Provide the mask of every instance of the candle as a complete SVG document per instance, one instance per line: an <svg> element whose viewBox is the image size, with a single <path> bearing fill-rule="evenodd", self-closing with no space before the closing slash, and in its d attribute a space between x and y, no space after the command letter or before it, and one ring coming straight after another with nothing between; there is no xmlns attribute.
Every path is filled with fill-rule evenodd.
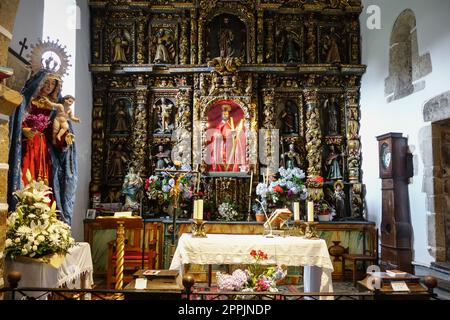
<svg viewBox="0 0 450 320"><path fill-rule="evenodd" d="M248 211L251 212L251 207L252 197L252 193L253 177L253 171L251 171L250 183L249 190L249 204Z"/></svg>
<svg viewBox="0 0 450 320"><path fill-rule="evenodd" d="M266 173L266 177L267 181L266 184L269 184L269 166L267 166Z"/></svg>
<svg viewBox="0 0 450 320"><path fill-rule="evenodd" d="M198 200L197 211L197 219L199 220L203 220L203 208L204 200Z"/></svg>
<svg viewBox="0 0 450 320"><path fill-rule="evenodd" d="M309 201L308 204L308 222L314 222L314 203L311 201Z"/></svg>
<svg viewBox="0 0 450 320"><path fill-rule="evenodd" d="M300 221L300 203L298 202L294 202L293 204L294 208L293 207L294 211L294 221Z"/></svg>
<svg viewBox="0 0 450 320"><path fill-rule="evenodd" d="M193 219L197 219L198 204L198 200L194 200L193 213Z"/></svg>

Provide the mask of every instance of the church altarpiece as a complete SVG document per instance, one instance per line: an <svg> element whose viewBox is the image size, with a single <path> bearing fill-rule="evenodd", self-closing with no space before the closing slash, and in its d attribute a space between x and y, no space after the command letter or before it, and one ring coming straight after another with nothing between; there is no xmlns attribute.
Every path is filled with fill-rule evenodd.
<svg viewBox="0 0 450 320"><path fill-rule="evenodd" d="M253 189L263 173L275 174L279 166L291 161L306 172L310 196L316 200L324 198L332 202L335 182L342 179L346 195L345 211L341 218L360 219L363 215L364 189L362 185L359 100L360 80L366 68L360 64L360 41L359 18L362 8L359 0L287 0L139 1L90 1L91 12L92 70L94 87L91 196L99 192L103 202L122 202L121 186L129 164L137 165L143 178L168 165L175 160L201 169L205 177L202 188L210 202L219 204L226 196L234 201L242 213L247 214L250 175L254 176ZM232 127L240 134L231 156L238 158L236 166L225 166L219 161L230 156L216 153L219 147L207 129L219 128L224 117L231 119ZM314 182L317 176L325 177L325 184ZM268 159L264 162L259 161L261 153ZM278 128L279 138L273 135Z"/></svg>

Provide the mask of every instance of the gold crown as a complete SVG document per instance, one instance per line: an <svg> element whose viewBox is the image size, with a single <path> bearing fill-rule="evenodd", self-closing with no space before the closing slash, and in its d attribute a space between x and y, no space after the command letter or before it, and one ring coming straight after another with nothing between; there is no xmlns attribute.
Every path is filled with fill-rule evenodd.
<svg viewBox="0 0 450 320"><path fill-rule="evenodd" d="M59 80L67 74L67 70L71 67L70 61L69 59L71 56L67 54L65 45L64 48L59 42L59 40L55 41L51 41L48 37L46 41L39 40L38 43L31 45L32 51L28 56L33 74L35 74L42 70L46 70L50 72L49 77Z"/></svg>

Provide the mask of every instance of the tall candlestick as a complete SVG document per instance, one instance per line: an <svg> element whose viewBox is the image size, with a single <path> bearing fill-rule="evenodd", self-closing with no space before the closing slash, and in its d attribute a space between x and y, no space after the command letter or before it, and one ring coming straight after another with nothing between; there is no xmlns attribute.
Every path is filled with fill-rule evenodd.
<svg viewBox="0 0 450 320"><path fill-rule="evenodd" d="M269 182L269 166L267 166L266 173L266 177L267 181L266 183L268 186Z"/></svg>
<svg viewBox="0 0 450 320"><path fill-rule="evenodd" d="M309 201L308 204L308 222L314 222L314 203L311 201Z"/></svg>
<svg viewBox="0 0 450 320"><path fill-rule="evenodd" d="M251 171L250 183L249 190L249 206L248 210L250 213L251 209L251 202L252 194L253 178L253 171Z"/></svg>
<svg viewBox="0 0 450 320"><path fill-rule="evenodd" d="M300 221L300 204L299 202L295 202L293 203L294 215L294 221Z"/></svg>
<svg viewBox="0 0 450 320"><path fill-rule="evenodd" d="M198 205L198 200L194 200L193 213L193 219L197 219Z"/></svg>
<svg viewBox="0 0 450 320"><path fill-rule="evenodd" d="M199 220L203 220L203 210L204 200L198 200L197 211L197 219Z"/></svg>

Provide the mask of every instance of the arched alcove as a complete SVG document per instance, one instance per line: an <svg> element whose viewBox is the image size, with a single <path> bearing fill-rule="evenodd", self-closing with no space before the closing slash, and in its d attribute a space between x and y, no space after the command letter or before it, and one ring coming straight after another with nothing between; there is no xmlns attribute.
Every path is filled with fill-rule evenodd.
<svg viewBox="0 0 450 320"><path fill-rule="evenodd" d="M389 75L385 83L385 93L387 97L387 101L390 102L403 98L412 94L425 88L425 81L416 82L420 79L432 72L431 58L429 53L419 57L419 49L417 33L416 18L414 13L411 9L407 9L400 14L396 21L392 30L390 42Z"/></svg>

